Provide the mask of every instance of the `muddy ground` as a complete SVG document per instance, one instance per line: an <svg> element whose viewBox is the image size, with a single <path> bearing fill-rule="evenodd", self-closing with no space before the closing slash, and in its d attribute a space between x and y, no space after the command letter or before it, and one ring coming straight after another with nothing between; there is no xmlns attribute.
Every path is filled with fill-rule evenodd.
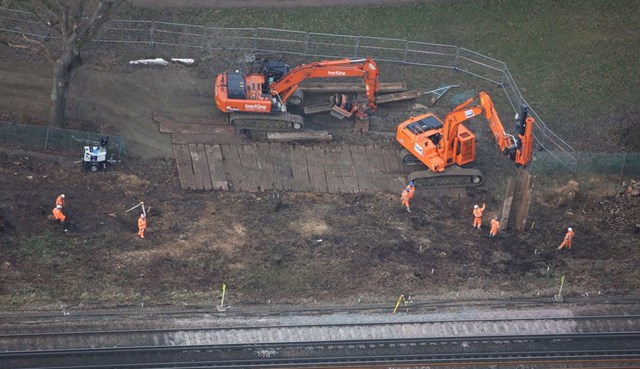
<svg viewBox="0 0 640 369"><path fill-rule="evenodd" d="M453 198L419 192L412 204L413 214L406 213L399 204L399 193L391 194L240 193L218 192L188 192L180 189L168 135L161 135L151 115L161 112L217 117L211 94L213 64L202 64L190 69L182 66L134 68L105 59L90 66L75 79L69 106L69 126L125 136L130 156L106 173L84 173L79 168L80 153L35 150L17 145L2 146L0 153L0 304L6 308L73 306L116 306L136 304L208 304L217 295L220 284L227 283L230 304L302 303L315 304L367 301L393 301L402 293L415 299L553 296L561 275L566 275L568 295L631 295L640 292L638 273L640 234L639 198L624 193L626 178L538 173L534 202L525 233L506 231L494 239L488 239L488 220L501 209L505 182L516 173L508 160L498 154L483 123L476 124L479 153L474 166L487 173L487 185L464 196ZM47 64L13 51L0 62L0 103L5 117L19 122L41 124L46 118L50 79ZM463 91L486 90L496 97L499 112L506 105L494 87L453 74L430 73L432 80L419 87L429 90L443 83L461 83L461 87L433 107L425 100L382 107L369 135L354 135L341 123L326 117L311 118L311 128L328 128L340 142L396 145L389 133L401 118L430 109L442 115L452 105L450 97ZM151 207L147 239L136 238L136 214L123 212L140 201ZM62 226L48 217L57 194L66 193L68 222ZM472 229L471 208L486 201L485 226L481 232ZM573 250L556 251L567 226L575 228L576 236ZM556 193L570 178L580 181L580 191L570 200ZM414 71L398 68L386 81L411 80Z"/></svg>

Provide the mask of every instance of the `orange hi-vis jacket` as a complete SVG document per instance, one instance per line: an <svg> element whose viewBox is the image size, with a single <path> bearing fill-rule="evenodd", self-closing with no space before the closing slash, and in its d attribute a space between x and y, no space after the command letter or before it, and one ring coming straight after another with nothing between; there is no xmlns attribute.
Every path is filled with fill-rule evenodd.
<svg viewBox="0 0 640 369"><path fill-rule="evenodd" d="M478 218L482 217L482 214L486 207L486 203L485 205L484 203L482 207L474 208L473 213L474 217Z"/></svg>
<svg viewBox="0 0 640 369"><path fill-rule="evenodd" d="M57 197L56 202L56 206L64 206L64 196L63 198L61 194L60 196Z"/></svg>
<svg viewBox="0 0 640 369"><path fill-rule="evenodd" d="M55 219L60 221L63 222L65 221L66 217L63 213L62 210L56 207L57 208L53 208L52 213Z"/></svg>
<svg viewBox="0 0 640 369"><path fill-rule="evenodd" d="M491 227L490 234L492 235L496 235L499 229L500 223L497 219L492 219L491 222Z"/></svg>
<svg viewBox="0 0 640 369"><path fill-rule="evenodd" d="M140 217L138 220L138 229L141 230L145 230L147 226L147 223L146 218Z"/></svg>
<svg viewBox="0 0 640 369"><path fill-rule="evenodd" d="M413 196L415 192L415 187L408 185L403 192L401 197L403 198L401 199L411 199Z"/></svg>
<svg viewBox="0 0 640 369"><path fill-rule="evenodd" d="M568 230L565 236L564 241L570 246L572 242L573 236L574 238L575 232L572 230L569 231Z"/></svg>

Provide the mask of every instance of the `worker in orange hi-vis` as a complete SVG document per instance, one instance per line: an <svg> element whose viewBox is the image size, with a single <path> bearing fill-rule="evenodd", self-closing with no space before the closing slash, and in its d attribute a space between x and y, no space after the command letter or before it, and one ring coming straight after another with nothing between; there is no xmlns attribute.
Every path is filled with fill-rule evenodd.
<svg viewBox="0 0 640 369"><path fill-rule="evenodd" d="M491 223L491 229L489 235L492 238L496 236L499 230L500 224L500 223L497 216L494 218L492 218Z"/></svg>
<svg viewBox="0 0 640 369"><path fill-rule="evenodd" d="M484 202L482 207L480 207L476 204L474 207L473 213L474 217L473 226L479 230L481 229L482 218L482 214L486 207L486 204L485 206Z"/></svg>
<svg viewBox="0 0 640 369"><path fill-rule="evenodd" d="M567 232L563 241L558 248L558 250L560 250L565 247L569 249L571 249L572 245L572 240L575 234L572 228L570 226L567 230Z"/></svg>
<svg viewBox="0 0 640 369"><path fill-rule="evenodd" d="M65 221L66 217L63 213L62 211L62 207L61 205L57 205L52 211L53 215L55 219L60 221L61 223Z"/></svg>
<svg viewBox="0 0 640 369"><path fill-rule="evenodd" d="M414 181L411 181L402 193L401 197L401 201L402 205L406 208L407 212L411 212L409 203L410 199L414 196L415 190L414 185Z"/></svg>
<svg viewBox="0 0 640 369"><path fill-rule="evenodd" d="M65 196L63 193L56 198L56 206L59 206L64 207L65 203Z"/></svg>
<svg viewBox="0 0 640 369"><path fill-rule="evenodd" d="M147 227L147 223L145 214L141 214L138 220L138 234L140 238L144 238L144 234Z"/></svg>

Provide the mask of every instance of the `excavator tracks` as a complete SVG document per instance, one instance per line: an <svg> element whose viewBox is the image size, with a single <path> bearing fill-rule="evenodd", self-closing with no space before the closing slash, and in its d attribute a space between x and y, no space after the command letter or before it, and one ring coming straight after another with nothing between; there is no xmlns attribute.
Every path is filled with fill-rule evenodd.
<svg viewBox="0 0 640 369"><path fill-rule="evenodd" d="M304 124L303 117L299 115L288 113L268 114L235 113L230 115L230 123L240 130L263 131L279 132L294 131L299 131L304 129Z"/></svg>
<svg viewBox="0 0 640 369"><path fill-rule="evenodd" d="M483 175L481 171L476 169L464 168L456 166L448 166L444 172L433 172L429 170L417 171L410 173L407 177L409 181L414 181L416 187L441 188L447 188L476 187L482 185L484 181Z"/></svg>
<svg viewBox="0 0 640 369"><path fill-rule="evenodd" d="M463 188L476 187L482 185L484 181L483 175L481 171L476 169L464 168L454 165L446 168L444 172L434 172L430 170L414 171L408 175L408 180L413 181L417 187L442 188ZM400 157L404 165L423 165L418 158L405 149L400 150Z"/></svg>

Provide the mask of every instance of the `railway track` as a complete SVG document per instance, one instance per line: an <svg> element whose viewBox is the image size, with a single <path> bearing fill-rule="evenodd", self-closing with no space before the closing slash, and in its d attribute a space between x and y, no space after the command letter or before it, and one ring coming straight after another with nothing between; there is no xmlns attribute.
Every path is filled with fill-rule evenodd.
<svg viewBox="0 0 640 369"><path fill-rule="evenodd" d="M479 337L457 337L390 340L320 341L313 342L227 345L204 345L161 347L137 347L61 350L44 350L13 352L5 352L0 355L0 362L3 368L122 368L128 367L145 368L260 368L368 365L452 365L456 364L477 365L512 363L527 365L534 363L577 363L640 364L640 335L636 332L619 332L617 333Z"/></svg>
<svg viewBox="0 0 640 369"><path fill-rule="evenodd" d="M18 333L0 335L0 368L59 368L126 367L133 364L137 367L209 367L214 368L327 366L365 364L442 364L460 362L474 362L552 360L627 360L640 365L640 315L611 315L603 316L518 318L509 319L446 320L377 322L353 324L293 325L272 325L182 329L152 329L132 330Z"/></svg>

